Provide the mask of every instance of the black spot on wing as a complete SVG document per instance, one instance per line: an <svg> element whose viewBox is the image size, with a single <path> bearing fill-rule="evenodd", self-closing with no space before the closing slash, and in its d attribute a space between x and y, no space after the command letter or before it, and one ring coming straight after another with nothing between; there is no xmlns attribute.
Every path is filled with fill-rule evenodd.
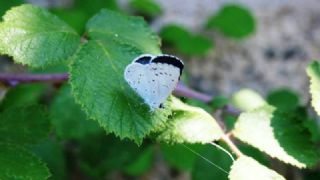
<svg viewBox="0 0 320 180"><path fill-rule="evenodd" d="M180 76L184 67L184 65L182 61L178 58L174 56L168 55L160 55L153 58L151 62L154 63L163 63L172 65L180 69Z"/></svg>
<svg viewBox="0 0 320 180"><path fill-rule="evenodd" d="M134 62L142 64L149 64L152 58L151 56L141 56L141 57L134 61Z"/></svg>

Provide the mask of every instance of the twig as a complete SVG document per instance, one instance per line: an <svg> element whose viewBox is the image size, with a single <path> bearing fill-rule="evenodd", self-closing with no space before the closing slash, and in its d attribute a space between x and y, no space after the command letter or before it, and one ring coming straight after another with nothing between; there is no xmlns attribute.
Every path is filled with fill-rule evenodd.
<svg viewBox="0 0 320 180"><path fill-rule="evenodd" d="M238 158L242 156L243 156L243 154L238 148L230 139L228 136L225 135L224 134L221 138L222 141L226 143L231 150Z"/></svg>
<svg viewBox="0 0 320 180"><path fill-rule="evenodd" d="M202 93L196 91L185 86L181 83L179 83L174 91L174 94L178 96L182 96L191 98L199 100L205 103L208 103L212 101L213 97L209 95Z"/></svg>
<svg viewBox="0 0 320 180"><path fill-rule="evenodd" d="M67 73L45 74L14 74L0 73L0 82L1 82L10 86L14 86L18 84L25 83L47 82L52 82L57 83L66 81L69 79L69 75ZM179 83L174 92L175 95L180 96L196 99L206 103L212 102L213 96L198 92L187 87L180 83ZM230 139L227 135L223 135L221 139L225 142L236 156L239 157L243 155L239 149L236 146ZM223 108L225 112L227 112L234 115L239 115L240 111L232 106L228 105Z"/></svg>
<svg viewBox="0 0 320 180"><path fill-rule="evenodd" d="M62 82L67 81L69 77L68 73L64 73L44 74L14 74L0 73L0 82L1 82L9 86L15 86L22 83L26 83L47 82L51 82L58 83ZM205 103L209 103L213 100L213 96L198 92L194 90L189 88L183 84L179 83L174 91L174 95L190 98L199 100ZM240 111L233 107L229 105L227 105L222 109L230 114L237 116L240 114Z"/></svg>
<svg viewBox="0 0 320 180"><path fill-rule="evenodd" d="M66 73L47 74L14 74L0 73L0 82L10 85L14 85L22 83L26 83L45 82L62 82L68 80L68 74Z"/></svg>

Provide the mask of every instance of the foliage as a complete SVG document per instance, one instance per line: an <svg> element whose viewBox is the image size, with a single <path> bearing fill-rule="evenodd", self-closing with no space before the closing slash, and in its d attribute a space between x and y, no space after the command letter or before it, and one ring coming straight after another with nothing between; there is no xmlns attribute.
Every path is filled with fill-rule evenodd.
<svg viewBox="0 0 320 180"><path fill-rule="evenodd" d="M71 90L69 86L61 87L59 94L55 98L52 103L50 110L50 117L52 124L55 129L57 135L64 139L80 139L87 136L91 134L95 134L101 130L97 123L93 121L88 119L85 113L81 110L80 105L76 104L72 95Z"/></svg>
<svg viewBox="0 0 320 180"><path fill-rule="evenodd" d="M178 25L168 25L164 27L163 27L160 33L161 36L164 42L166 42L172 45L177 48L180 52L185 54L188 55L202 55L206 54L209 50L213 48L213 43L207 38L201 35L193 34L183 27Z"/></svg>
<svg viewBox="0 0 320 180"><path fill-rule="evenodd" d="M280 111L269 105L267 105L241 114L236 124L235 123L234 135L241 140L257 148L273 157L275 157L284 162L291 164L300 168L303 168L314 165L319 159L319 155L318 150L313 143L309 140L311 136L301 122L303 118L301 120L300 114L290 114Z"/></svg>
<svg viewBox="0 0 320 180"><path fill-rule="evenodd" d="M131 0L130 2L130 6L134 8L134 10L138 12L140 14L147 16L154 17L161 14L162 12L162 8L153 0Z"/></svg>
<svg viewBox="0 0 320 180"><path fill-rule="evenodd" d="M178 99L171 95L162 108L152 111L130 87L123 77L124 68L137 56L146 53L155 55L161 54L159 38L142 18L129 16L122 13L104 9L97 13L102 7L120 11L115 1L97 0L84 1L76 0L74 7L69 10L55 9L48 10L30 5L21 5L6 12L0 25L0 53L11 56L13 61L28 66L33 73L66 72L70 75L69 83L37 84L19 85L9 90L0 106L0 179L47 179L52 174L51 179L67 179L80 171L89 179L106 179L115 171L129 177L143 176L152 168L154 160L161 155L170 167L182 171L189 171L195 179L285 179L280 175L266 166L270 165L266 159L265 154L300 168L313 167L320 160L318 144L320 135L316 119L300 101L298 94L289 89L280 89L270 92L265 100L257 93L249 89L244 89L234 94L230 100L223 96L217 96L208 104L192 99ZM231 37L242 38L254 32L255 28L255 21L251 13L241 6L230 4L223 8L208 21L208 28L214 28ZM179 51L187 56L203 55L213 48L213 42L206 37L192 32L178 25L168 25L162 29L160 33L165 43L171 44ZM320 64L315 60L306 70L311 82L310 88L312 104L318 113ZM131 5L139 12L147 16L154 16L162 11L152 0L132 1ZM212 141L226 149L236 152L233 148L239 148L245 156L237 154L237 159L233 162L226 153L211 145ZM224 144L220 142L227 138L225 130L246 144ZM238 117L227 110L232 104L243 112ZM13 1L4 6L10 6L21 2ZM76 32L85 33L81 38ZM246 173L252 170L256 173Z"/></svg>
<svg viewBox="0 0 320 180"><path fill-rule="evenodd" d="M224 34L230 37L237 38L242 38L247 36L251 34L255 31L255 20L253 16L249 10L242 6L235 4L227 4L216 14L209 18L207 25L208 28L215 28Z"/></svg>
<svg viewBox="0 0 320 180"><path fill-rule="evenodd" d="M229 179L232 180L253 180L257 179L262 180L284 180L286 179L274 171L260 164L252 158L245 156L243 156L236 160L231 167L231 170L229 175ZM254 173L248 173L249 171Z"/></svg>
<svg viewBox="0 0 320 180"><path fill-rule="evenodd" d="M202 109L197 107L193 107L183 103L179 100L173 97L171 98L172 104L171 102L173 112L171 117L163 128L159 131L161 132L158 138L159 141L163 141L169 143L200 143L204 144L217 140L222 136L223 132L218 124L212 116Z"/></svg>
<svg viewBox="0 0 320 180"><path fill-rule="evenodd" d="M204 145L198 144L179 144L173 145L165 144L161 144L161 150L163 154L164 158L168 163L171 166L177 169L191 171L198 157L198 156L191 151L188 149L190 149L197 152L201 151L204 149Z"/></svg>
<svg viewBox="0 0 320 180"><path fill-rule="evenodd" d="M80 37L76 32L65 23L47 11L43 9L29 5L22 5L9 10L3 17L3 21L0 26L0 40L1 38L0 49L3 54L7 54L13 57L16 62L36 67L41 67L66 61L76 50L80 42ZM44 49L41 47L47 47Z"/></svg>
<svg viewBox="0 0 320 180"><path fill-rule="evenodd" d="M307 71L307 73L310 79L310 91L312 98L312 102L311 100L312 105L318 114L319 116L320 114L320 65L318 61L314 61L308 66Z"/></svg>

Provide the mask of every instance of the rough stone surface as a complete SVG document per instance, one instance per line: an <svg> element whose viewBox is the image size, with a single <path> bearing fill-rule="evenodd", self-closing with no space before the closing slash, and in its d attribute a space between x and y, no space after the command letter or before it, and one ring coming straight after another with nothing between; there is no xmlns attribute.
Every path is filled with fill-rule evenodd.
<svg viewBox="0 0 320 180"><path fill-rule="evenodd" d="M233 1L239 3L251 9L257 20L257 29L255 34L241 41L232 40L217 33L210 32L209 34L216 44L216 49L204 57L188 59L187 68L190 72L193 86L199 88L204 91L214 94L230 95L241 88L252 88L265 95L269 90L283 87L287 87L297 91L302 95L304 99L308 99L308 80L305 71L307 64L313 59L320 58L320 2L316 0L307 0L303 1L295 0L287 0L281 1L275 0L267 1L243 0ZM193 0L177 0L173 1L165 0L158 0L165 12L161 17L154 22L155 29L159 29L163 24L172 23L176 23L184 25L196 31L201 31L208 17L219 9L227 1Z"/></svg>

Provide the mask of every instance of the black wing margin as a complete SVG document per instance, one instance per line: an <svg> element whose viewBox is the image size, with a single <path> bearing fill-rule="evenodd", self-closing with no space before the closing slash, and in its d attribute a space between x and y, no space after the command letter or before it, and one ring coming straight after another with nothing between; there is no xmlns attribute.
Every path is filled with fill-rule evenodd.
<svg viewBox="0 0 320 180"><path fill-rule="evenodd" d="M180 69L180 76L182 73L182 71L184 67L183 61L178 58L174 56L170 55L162 54L164 55L159 55L155 57L152 59L152 63L163 63L172 65Z"/></svg>

